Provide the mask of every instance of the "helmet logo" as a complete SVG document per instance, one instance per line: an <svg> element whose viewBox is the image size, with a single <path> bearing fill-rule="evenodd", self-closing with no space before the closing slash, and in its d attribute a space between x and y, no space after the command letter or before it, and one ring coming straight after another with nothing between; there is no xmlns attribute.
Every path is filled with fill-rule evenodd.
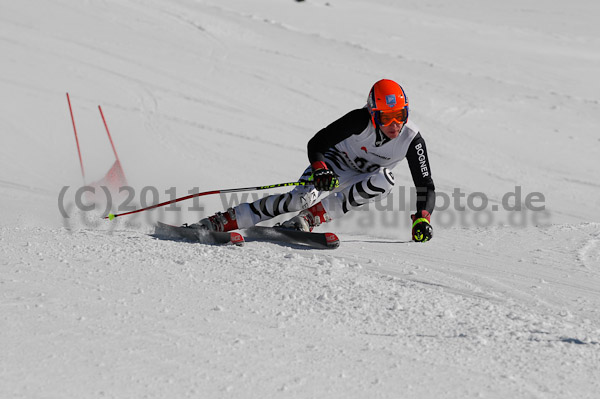
<svg viewBox="0 0 600 399"><path fill-rule="evenodd" d="M393 95L386 95L386 104L391 108L393 108L396 104L396 95L392 94Z"/></svg>

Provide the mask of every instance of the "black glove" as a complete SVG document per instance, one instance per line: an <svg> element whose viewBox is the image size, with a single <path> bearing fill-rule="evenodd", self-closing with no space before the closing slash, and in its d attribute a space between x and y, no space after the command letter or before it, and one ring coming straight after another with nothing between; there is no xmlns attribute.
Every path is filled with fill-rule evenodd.
<svg viewBox="0 0 600 399"><path fill-rule="evenodd" d="M420 242L425 242L431 239L433 235L433 229L430 223L430 218L431 216L427 210L417 211L417 213L410 216L413 222L412 229L412 237L413 241Z"/></svg>
<svg viewBox="0 0 600 399"><path fill-rule="evenodd" d="M312 175L309 180L312 180L314 186L317 190L322 191L330 191L334 189L339 186L339 181L338 177L334 172L330 170L322 163L321 164L325 167L315 168Z"/></svg>

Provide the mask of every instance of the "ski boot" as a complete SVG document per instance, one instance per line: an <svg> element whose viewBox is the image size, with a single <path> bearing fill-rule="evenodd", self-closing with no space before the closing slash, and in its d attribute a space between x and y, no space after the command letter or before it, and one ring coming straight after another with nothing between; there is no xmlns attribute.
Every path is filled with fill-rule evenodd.
<svg viewBox="0 0 600 399"><path fill-rule="evenodd" d="M282 228L292 229L301 231L310 232L322 223L328 222L331 220L325 211L321 203L317 203L311 207L300 212L300 213L289 220L281 224Z"/></svg>
<svg viewBox="0 0 600 399"><path fill-rule="evenodd" d="M238 229L238 227L235 212L233 208L229 208L225 213L219 212L214 215L202 219L198 222L191 225L188 227L204 229L210 231L225 232Z"/></svg>

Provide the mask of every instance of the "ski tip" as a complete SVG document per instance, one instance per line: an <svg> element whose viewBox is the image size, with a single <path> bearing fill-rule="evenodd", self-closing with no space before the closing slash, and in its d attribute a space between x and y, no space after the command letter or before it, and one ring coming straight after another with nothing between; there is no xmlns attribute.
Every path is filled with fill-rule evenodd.
<svg viewBox="0 0 600 399"><path fill-rule="evenodd" d="M333 233L324 233L326 238L326 244L328 248L332 248L333 249L339 247L340 243L340 241L337 235Z"/></svg>
<svg viewBox="0 0 600 399"><path fill-rule="evenodd" d="M237 246L243 246L245 242L244 238L240 233L232 232L230 235L231 243Z"/></svg>

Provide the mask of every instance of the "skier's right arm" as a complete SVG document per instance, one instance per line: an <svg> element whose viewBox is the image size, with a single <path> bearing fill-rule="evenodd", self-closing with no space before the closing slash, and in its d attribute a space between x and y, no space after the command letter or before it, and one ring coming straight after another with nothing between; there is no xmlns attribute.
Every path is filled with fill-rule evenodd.
<svg viewBox="0 0 600 399"><path fill-rule="evenodd" d="M328 149L333 147L340 142L355 134L360 134L367 126L370 121L370 116L367 108L362 108L351 111L345 115L319 131L308 143L307 148L309 161L315 170L315 164L322 166L318 163L326 164L324 154Z"/></svg>
<svg viewBox="0 0 600 399"><path fill-rule="evenodd" d="M352 135L361 133L365 128L370 119L368 111L364 108L354 110L345 115L319 131L309 142L307 146L309 160L313 171L311 179L316 189L322 191L330 191L336 188L339 184L337 175L331 170L327 166L324 155L326 151Z"/></svg>

